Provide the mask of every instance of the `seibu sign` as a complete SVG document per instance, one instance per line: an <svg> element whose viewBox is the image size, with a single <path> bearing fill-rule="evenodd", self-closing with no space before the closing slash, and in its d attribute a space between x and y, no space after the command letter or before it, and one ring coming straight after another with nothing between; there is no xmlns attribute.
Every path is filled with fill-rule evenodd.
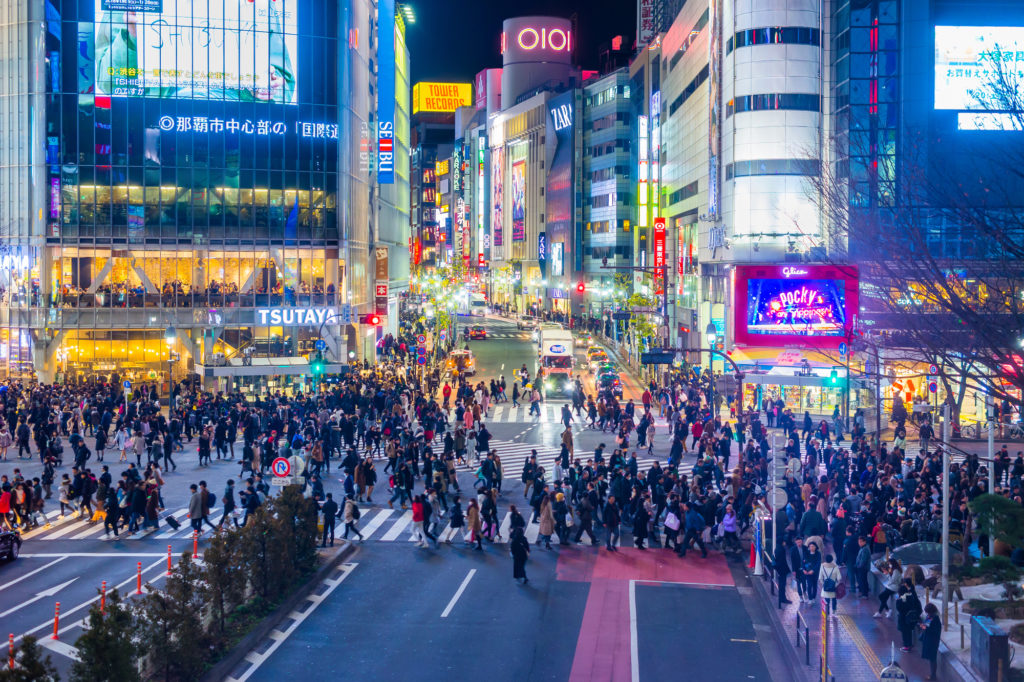
<svg viewBox="0 0 1024 682"><path fill-rule="evenodd" d="M259 308L255 310L257 323L261 326L287 326L291 325L298 326L317 326L337 317L335 310L331 308L297 308L285 307L283 308Z"/></svg>

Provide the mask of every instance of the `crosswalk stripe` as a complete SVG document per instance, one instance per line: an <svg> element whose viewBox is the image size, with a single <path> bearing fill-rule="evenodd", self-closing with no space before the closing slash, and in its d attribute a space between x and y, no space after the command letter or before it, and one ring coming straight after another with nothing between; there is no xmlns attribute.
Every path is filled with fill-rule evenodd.
<svg viewBox="0 0 1024 682"><path fill-rule="evenodd" d="M539 524L536 524L528 522L527 527L525 531L525 535L528 542L532 544L536 541L539 535ZM532 509L531 514L532 516Z"/></svg>
<svg viewBox="0 0 1024 682"><path fill-rule="evenodd" d="M510 535L511 519L511 512L506 512L504 517L499 525L498 534L500 536L507 539Z"/></svg>
<svg viewBox="0 0 1024 682"><path fill-rule="evenodd" d="M76 531L80 531L83 527L85 517L80 517L77 519L73 519L69 522L66 522L64 526L52 532L47 534L46 539L57 539ZM89 527L90 532L95 529ZM75 521L79 521L82 523L75 523Z"/></svg>
<svg viewBox="0 0 1024 682"><path fill-rule="evenodd" d="M87 529L67 538L73 540L83 539L94 535L98 535L103 532L104 526L102 522L98 521L86 528Z"/></svg>
<svg viewBox="0 0 1024 682"><path fill-rule="evenodd" d="M367 539L383 525L383 524L393 513L393 509L382 509L366 524L365 528L359 529Z"/></svg>
<svg viewBox="0 0 1024 682"><path fill-rule="evenodd" d="M398 518L398 519L384 535L379 540L383 542L390 542L394 541L400 536L402 532L412 521L412 511L407 511Z"/></svg>

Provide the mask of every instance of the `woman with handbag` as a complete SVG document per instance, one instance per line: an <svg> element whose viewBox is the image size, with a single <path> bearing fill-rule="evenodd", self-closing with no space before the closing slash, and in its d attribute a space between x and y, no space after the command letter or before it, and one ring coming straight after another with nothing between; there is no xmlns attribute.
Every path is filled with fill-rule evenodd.
<svg viewBox="0 0 1024 682"><path fill-rule="evenodd" d="M897 625L902 637L902 644L901 651L910 652L913 645L913 633L921 619L922 605L910 580L904 580L899 589L899 593L896 601Z"/></svg>
<svg viewBox="0 0 1024 682"><path fill-rule="evenodd" d="M483 551L482 540L482 521L479 507L476 499L470 499L466 513L467 528L468 530L466 538L470 544L476 543L475 549Z"/></svg>

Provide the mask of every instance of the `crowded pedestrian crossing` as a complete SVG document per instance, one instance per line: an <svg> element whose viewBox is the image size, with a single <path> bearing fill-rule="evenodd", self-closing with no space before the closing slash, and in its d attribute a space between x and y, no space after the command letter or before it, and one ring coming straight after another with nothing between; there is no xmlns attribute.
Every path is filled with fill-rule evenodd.
<svg viewBox="0 0 1024 682"><path fill-rule="evenodd" d="M485 423L528 423L557 424L561 422L561 412L563 405L572 403L567 400L562 401L552 399L539 405L539 415L535 412L531 415L529 402L520 402L517 406L511 402L491 403L488 412L488 416L481 419ZM584 411L577 415L573 409L571 425L575 428L582 428L589 424L589 420ZM657 410L655 410L655 427L666 427L668 424L664 417L657 417ZM638 425L643 411L641 406L634 415L634 422Z"/></svg>

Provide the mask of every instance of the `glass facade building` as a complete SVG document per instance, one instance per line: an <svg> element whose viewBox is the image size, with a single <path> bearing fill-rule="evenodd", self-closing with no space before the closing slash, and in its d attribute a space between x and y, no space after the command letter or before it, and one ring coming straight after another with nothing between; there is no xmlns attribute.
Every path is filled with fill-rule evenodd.
<svg viewBox="0 0 1024 682"><path fill-rule="evenodd" d="M198 371L209 377L227 374L232 365L259 366L259 359L306 357L321 336L339 361L343 357L339 305L369 302L369 189L372 178L373 82L375 6L361 0L325 4L311 0L166 0L161 3L101 0L2 0L5 90L1 90L0 187L5 197L0 235L4 254L0 376L26 378L34 372L42 381L122 378L162 382ZM294 325L271 325L266 310L298 309ZM164 342L166 328L174 327L173 342Z"/></svg>

